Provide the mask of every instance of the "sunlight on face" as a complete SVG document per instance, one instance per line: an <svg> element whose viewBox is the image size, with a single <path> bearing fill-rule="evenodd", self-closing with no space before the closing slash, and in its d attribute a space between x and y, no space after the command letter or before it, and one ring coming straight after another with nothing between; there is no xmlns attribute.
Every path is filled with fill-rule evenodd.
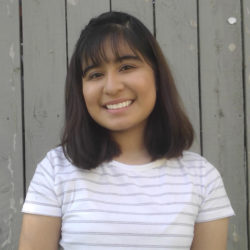
<svg viewBox="0 0 250 250"><path fill-rule="evenodd" d="M151 67L142 57L135 54L126 43L121 43L119 50L119 56L115 55L108 43L106 42L104 46L106 55L105 56L107 59L98 64L93 64L83 65L83 75L82 86L83 94L88 111L91 116L97 123L111 131L127 132L138 128L143 130L146 124L147 119L154 107L156 99L156 94L154 73Z"/></svg>

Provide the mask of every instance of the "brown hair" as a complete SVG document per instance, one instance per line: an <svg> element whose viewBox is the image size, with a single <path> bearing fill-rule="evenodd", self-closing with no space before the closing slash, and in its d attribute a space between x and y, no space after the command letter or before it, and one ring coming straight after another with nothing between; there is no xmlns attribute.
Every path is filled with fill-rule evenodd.
<svg viewBox="0 0 250 250"><path fill-rule="evenodd" d="M75 47L70 63L67 74L65 92L65 125L61 142L65 156L75 165L81 168L88 169L94 168L103 162L112 160L114 156L118 156L120 153L119 145L112 139L108 130L102 127L94 121L88 113L82 91L82 64L89 60L95 63L105 60L104 42L109 39L111 47L115 54L119 54L119 43L121 39L125 41L135 53L140 53L143 57L151 66L154 71L157 91L157 97L155 106L148 119L144 139L145 145L153 160L161 157L172 158L181 156L183 151L187 149L192 145L194 134L192 126L184 111L170 70L159 46L155 38L150 32L137 18L122 12L107 12L95 18L91 19L87 26L83 29Z"/></svg>

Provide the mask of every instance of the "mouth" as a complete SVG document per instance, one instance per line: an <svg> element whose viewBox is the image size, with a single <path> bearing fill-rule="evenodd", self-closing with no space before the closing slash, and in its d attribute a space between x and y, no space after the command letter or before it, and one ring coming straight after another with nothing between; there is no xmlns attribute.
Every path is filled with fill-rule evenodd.
<svg viewBox="0 0 250 250"><path fill-rule="evenodd" d="M133 101L132 100L128 100L126 101L114 104L109 104L105 105L105 108L109 110L114 110L123 108L127 107L131 105Z"/></svg>

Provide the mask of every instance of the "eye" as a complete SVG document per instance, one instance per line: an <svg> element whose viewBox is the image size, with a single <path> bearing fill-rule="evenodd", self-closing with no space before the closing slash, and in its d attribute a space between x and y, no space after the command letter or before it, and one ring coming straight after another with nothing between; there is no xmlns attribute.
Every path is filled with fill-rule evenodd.
<svg viewBox="0 0 250 250"><path fill-rule="evenodd" d="M125 71L135 68L135 66L129 65L123 65L122 67L121 65L120 71Z"/></svg>
<svg viewBox="0 0 250 250"><path fill-rule="evenodd" d="M103 75L103 73L97 72L93 72L95 73L90 73L87 77L88 80L94 80L102 77Z"/></svg>

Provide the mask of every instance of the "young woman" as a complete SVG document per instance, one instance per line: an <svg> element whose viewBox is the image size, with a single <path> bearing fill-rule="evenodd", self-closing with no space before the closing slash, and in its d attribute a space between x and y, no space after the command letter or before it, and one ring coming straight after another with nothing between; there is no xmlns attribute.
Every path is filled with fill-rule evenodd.
<svg viewBox="0 0 250 250"><path fill-rule="evenodd" d="M219 250L226 249L228 217L234 215L219 172L200 155L187 151L193 143L193 128L184 112L170 71L155 38L139 20L127 14L118 12L109 12L92 19L82 32L75 48L70 64L66 81L66 113L65 126L61 144L50 151L39 164L30 185L23 208L24 216L19 249L59 249L98 249L166 249Z"/></svg>

